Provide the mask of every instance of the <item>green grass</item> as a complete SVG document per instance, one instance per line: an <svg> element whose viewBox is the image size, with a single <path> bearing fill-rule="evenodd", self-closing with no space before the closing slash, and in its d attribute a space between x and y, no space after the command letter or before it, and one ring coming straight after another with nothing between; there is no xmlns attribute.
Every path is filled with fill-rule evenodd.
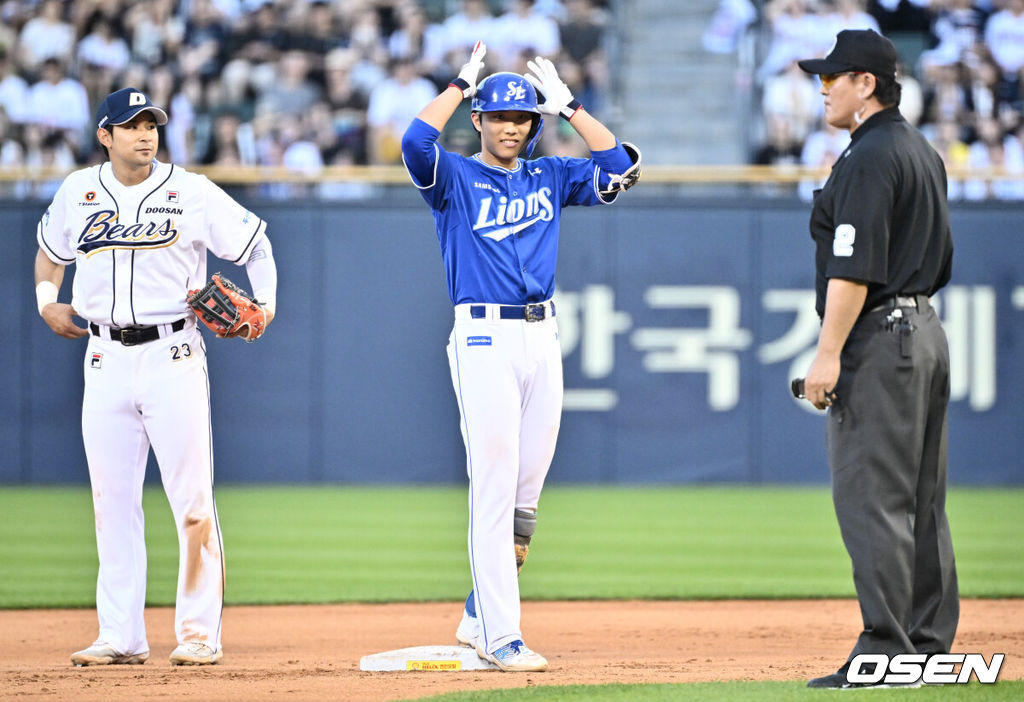
<svg viewBox="0 0 1024 702"><path fill-rule="evenodd" d="M849 562L840 540L827 488L675 487L552 487L545 490L527 572L521 583L523 599L645 599L853 597ZM227 600L229 604L461 599L469 589L465 532L467 520L465 488L293 487L226 487L218 488L217 498L224 538L228 575ZM0 559L5 577L0 580L0 608L94 606L97 565L89 489L4 487L0 491ZM948 502L963 597L1024 596L1024 542L1015 537L1024 508L1023 489L951 489ZM149 604L172 605L177 572L177 547L167 501L158 486L144 493L149 559Z"/></svg>
<svg viewBox="0 0 1024 702"><path fill-rule="evenodd" d="M459 692L421 698L421 702L557 702L581 700L592 702L781 702L799 701L820 702L842 697L843 702L851 700L875 702L932 702L1015 702L1024 698L1024 682L1015 681L984 685L973 683L967 686L951 685L913 689L815 690L806 688L804 682L744 682L636 685L567 686L563 687L537 686L500 690Z"/></svg>
<svg viewBox="0 0 1024 702"><path fill-rule="evenodd" d="M545 490L528 570L521 584L524 599L648 598L853 597L850 567L838 533L828 488L642 487L555 487ZM271 487L225 487L217 492L228 570L227 600L230 604L368 601L459 600L469 588L465 533L467 519L465 488ZM89 488L5 488L0 489L0 608L94 606L96 562L91 499ZM428 698L437 702L568 701L713 702L819 700L835 695L878 702L898 701L995 702L1024 699L1024 682L900 690L811 691L800 682L738 682L659 685L548 686L454 693ZM951 489L948 502L963 597L1024 596L1024 542L1015 537L1024 508L1024 489ZM172 605L177 572L177 547L169 509L160 488L144 493L149 561L149 604Z"/></svg>

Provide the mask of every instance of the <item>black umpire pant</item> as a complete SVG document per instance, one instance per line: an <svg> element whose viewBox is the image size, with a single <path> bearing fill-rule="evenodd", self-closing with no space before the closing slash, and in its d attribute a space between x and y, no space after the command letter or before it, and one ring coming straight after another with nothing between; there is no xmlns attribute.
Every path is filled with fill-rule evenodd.
<svg viewBox="0 0 1024 702"><path fill-rule="evenodd" d="M959 598L952 543L945 508L947 473L947 412L949 400L949 361L946 335L926 296L917 295L917 308L901 307L902 316L912 324L912 331L885 323L893 308L867 312L855 324L841 354L841 372L827 426L827 446L832 478L833 500L843 540L852 561L853 575L864 626L850 658L862 653L949 653L959 620Z"/></svg>

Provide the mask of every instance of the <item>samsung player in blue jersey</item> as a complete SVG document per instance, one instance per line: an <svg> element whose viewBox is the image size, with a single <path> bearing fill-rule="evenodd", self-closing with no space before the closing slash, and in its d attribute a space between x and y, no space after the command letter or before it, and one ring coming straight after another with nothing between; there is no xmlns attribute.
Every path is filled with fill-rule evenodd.
<svg viewBox="0 0 1024 702"><path fill-rule="evenodd" d="M486 50L479 42L456 79L422 110L402 138L403 157L413 182L433 212L455 318L448 348L451 375L460 410L469 481L469 557L473 584L456 637L461 643L474 647L480 657L507 671L545 671L548 661L525 645L520 628L519 574L535 529L538 501L554 452L560 422L563 392L561 355L552 300L561 211L565 206L610 204L640 177L640 153L633 145L618 142L612 133L578 104L550 61L540 57L528 62L529 74L495 73L477 84ZM566 118L590 148L591 159L547 157L527 161L542 131L544 114ZM441 131L464 98L473 97L471 119L482 140L480 152L469 158L443 150L437 143Z"/></svg>

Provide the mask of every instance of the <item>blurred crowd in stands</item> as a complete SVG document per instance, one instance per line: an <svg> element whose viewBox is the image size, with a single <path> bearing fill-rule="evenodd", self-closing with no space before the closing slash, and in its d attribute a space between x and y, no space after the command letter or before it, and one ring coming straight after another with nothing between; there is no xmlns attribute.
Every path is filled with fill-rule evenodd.
<svg viewBox="0 0 1024 702"><path fill-rule="evenodd" d="M702 39L706 50L722 53L745 50L754 57L754 84L760 97L763 134L752 163L830 166L849 142L849 135L824 124L819 80L803 73L795 63L799 59L826 55L839 30L872 28L893 40L901 57L902 114L922 130L951 168L1002 168L1019 175L1016 180L950 179L950 197L960 199L1024 199L1024 0L767 0L756 5L749 0L722 0ZM800 195L809 198L816 183L803 183Z"/></svg>
<svg viewBox="0 0 1024 702"><path fill-rule="evenodd" d="M105 158L95 139L94 109L107 93L129 85L143 89L170 114L159 158L186 165L262 165L312 172L326 165L400 163L400 136L419 109L455 76L478 38L487 43L486 71L526 71L526 60L540 54L554 59L562 77L587 108L600 115L610 96L611 74L607 46L611 28L609 0L0 0L0 167L53 167L68 169ZM751 163L829 166L850 140L823 122L818 79L804 74L796 60L826 54L841 28L873 28L893 40L901 54L902 113L923 130L951 167L1000 167L1024 174L1024 0L721 0L702 40L708 52L744 54L760 111ZM1014 180L950 179L950 196L969 199L1024 199L1024 177ZM585 146L562 120L548 120L537 155L585 155ZM446 148L472 154L479 146L464 104L444 134ZM808 198L816 183L801 184L800 194Z"/></svg>
<svg viewBox="0 0 1024 702"><path fill-rule="evenodd" d="M487 44L485 71L526 71L526 60L540 54L553 59L576 96L592 110L599 112L608 92L609 72L604 45L608 8L599 0L0 0L0 166L54 166L64 168L102 161L105 157L95 138L94 109L109 92L129 85L143 90L170 114L159 158L181 164L284 166L302 171L328 165L401 163L399 144L402 133L420 109L455 76L478 38ZM537 153L576 154L583 142L567 138L559 119L551 121ZM472 153L478 146L468 120L455 117L448 147Z"/></svg>

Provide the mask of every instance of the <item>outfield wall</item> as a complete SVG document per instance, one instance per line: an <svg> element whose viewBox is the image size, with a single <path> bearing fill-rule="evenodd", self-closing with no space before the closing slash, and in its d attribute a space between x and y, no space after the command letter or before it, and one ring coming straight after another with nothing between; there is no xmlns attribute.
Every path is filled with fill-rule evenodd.
<svg viewBox="0 0 1024 702"><path fill-rule="evenodd" d="M819 330L813 307L812 245L807 230L808 204L794 200L646 198L637 194L612 207L574 209L564 216L559 273L558 318L565 359L566 411L550 481L644 483L731 482L827 482L823 416L788 396L789 378L804 374ZM209 339L217 477L220 482L463 482L463 451L445 351L452 316L431 216L418 198L401 190L386 198L355 202L283 202L241 192L237 198L267 219L280 274L278 316L266 338L254 344ZM956 254L953 282L936 299L949 334L953 366L950 438L950 480L960 484L1023 484L1024 475L1024 250L1021 237L1024 209L1018 204L959 205L953 213ZM0 483L59 483L88 481L79 427L84 342L55 337L37 316L31 276L35 226L45 203L0 201L5 253L0 262L0 290L7 305L0 348L5 368L0 377ZM243 270L213 260L210 268L246 283ZM61 298L70 297L70 269Z"/></svg>

